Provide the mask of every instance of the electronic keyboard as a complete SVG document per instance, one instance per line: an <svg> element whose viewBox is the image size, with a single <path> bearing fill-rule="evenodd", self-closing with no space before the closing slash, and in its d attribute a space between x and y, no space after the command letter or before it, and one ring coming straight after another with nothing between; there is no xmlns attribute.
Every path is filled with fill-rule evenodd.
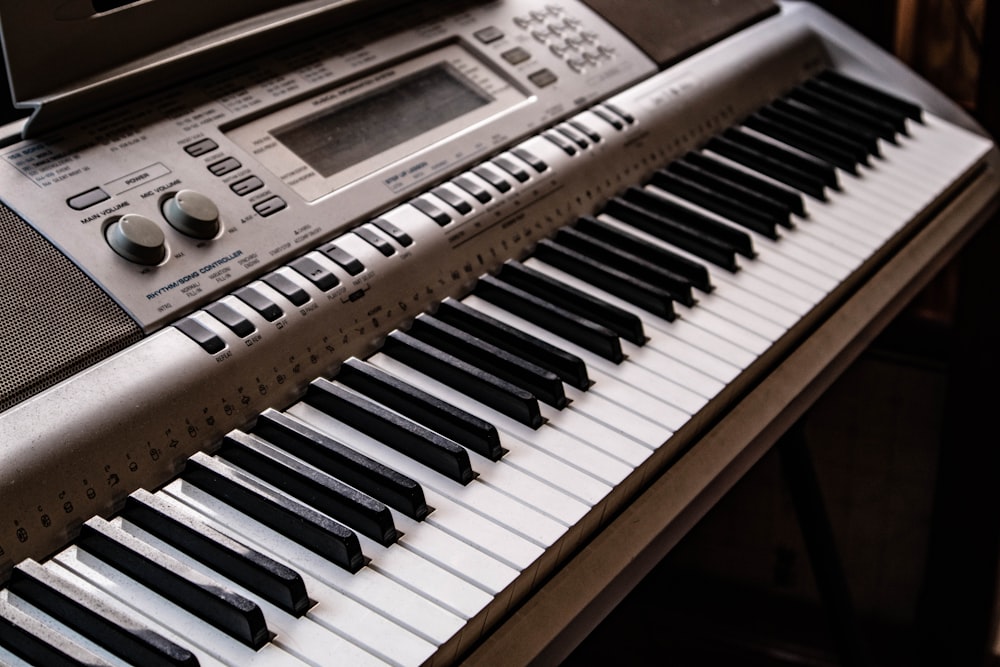
<svg viewBox="0 0 1000 667"><path fill-rule="evenodd" d="M663 68L597 14L576 1L545 5L507 0L448 10L409 9L371 19L372 43L358 45L358 31L321 35L74 120L42 108L0 152L0 236L17 242L0 275L8 317L0 440L3 463L0 511L0 661L16 664L140 664L225 665L522 663L552 659L613 599L681 536L996 210L1000 189L996 146L963 113L898 63L811 5L791 4Z"/></svg>

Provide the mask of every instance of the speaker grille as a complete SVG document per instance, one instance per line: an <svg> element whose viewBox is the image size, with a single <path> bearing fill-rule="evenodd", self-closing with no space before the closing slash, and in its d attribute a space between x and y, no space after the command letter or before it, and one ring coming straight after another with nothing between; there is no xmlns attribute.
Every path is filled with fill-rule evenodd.
<svg viewBox="0 0 1000 667"><path fill-rule="evenodd" d="M66 378L140 339L141 331L136 323L76 266L61 254L43 237L6 206L0 203L0 364L0 412Z"/></svg>

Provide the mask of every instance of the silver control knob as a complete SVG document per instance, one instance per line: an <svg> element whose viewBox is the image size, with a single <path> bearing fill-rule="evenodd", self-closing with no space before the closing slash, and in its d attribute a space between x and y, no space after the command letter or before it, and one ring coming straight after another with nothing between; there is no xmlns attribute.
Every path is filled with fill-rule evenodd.
<svg viewBox="0 0 1000 667"><path fill-rule="evenodd" d="M186 189L178 192L165 201L163 205L163 214L171 226L180 232L188 236L199 239L209 239L216 236L220 228L219 217L219 210L212 200L198 192Z"/></svg>
<svg viewBox="0 0 1000 667"><path fill-rule="evenodd" d="M165 253L165 235L158 225L152 220L144 216L136 214L127 214L110 224L105 231L105 236L108 243L118 254L131 261L145 265L156 265L163 260Z"/></svg>

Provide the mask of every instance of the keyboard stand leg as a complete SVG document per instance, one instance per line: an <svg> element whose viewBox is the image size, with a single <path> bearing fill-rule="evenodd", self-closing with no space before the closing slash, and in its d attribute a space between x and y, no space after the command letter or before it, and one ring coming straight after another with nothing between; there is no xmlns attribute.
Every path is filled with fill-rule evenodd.
<svg viewBox="0 0 1000 667"><path fill-rule="evenodd" d="M828 616L830 627L842 664L848 667L863 667L870 664L865 646L856 619L851 598L813 462L800 420L777 443L783 478L790 493L816 582Z"/></svg>

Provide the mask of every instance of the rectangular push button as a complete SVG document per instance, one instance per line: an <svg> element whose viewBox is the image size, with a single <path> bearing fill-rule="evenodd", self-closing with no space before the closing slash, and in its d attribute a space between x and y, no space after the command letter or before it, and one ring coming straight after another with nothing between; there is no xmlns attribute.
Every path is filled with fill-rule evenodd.
<svg viewBox="0 0 1000 667"><path fill-rule="evenodd" d="M216 176L221 176L236 170L242 166L240 162L234 158L230 157L208 165L208 168L211 173Z"/></svg>
<svg viewBox="0 0 1000 667"><path fill-rule="evenodd" d="M308 256L305 256L290 262L289 266L304 276L323 291L328 291L340 284L340 280L333 273L323 266L313 258Z"/></svg>
<svg viewBox="0 0 1000 667"><path fill-rule="evenodd" d="M256 328L251 322L232 307L222 302L215 302L205 307L206 311L225 325L240 337L245 338L255 332Z"/></svg>
<svg viewBox="0 0 1000 667"><path fill-rule="evenodd" d="M376 234L372 230L362 227L355 230L353 233L374 247L384 256L389 257L395 253L395 249L387 241Z"/></svg>
<svg viewBox="0 0 1000 667"><path fill-rule="evenodd" d="M276 272L263 277L262 281L283 295L296 306L301 306L309 301L310 297L306 291L287 276L281 273Z"/></svg>
<svg viewBox="0 0 1000 667"><path fill-rule="evenodd" d="M403 247L409 247L413 242L411 237L396 225L384 218L378 218L371 223L387 234Z"/></svg>
<svg viewBox="0 0 1000 667"><path fill-rule="evenodd" d="M436 196L440 198L459 213L464 215L472 212L472 206L458 195L447 188L438 186L431 191Z"/></svg>
<svg viewBox="0 0 1000 667"><path fill-rule="evenodd" d="M224 341L208 328L195 320L190 318L186 318L173 325L178 329L201 346L204 350L210 354L214 354L224 349L225 345Z"/></svg>
<svg viewBox="0 0 1000 667"><path fill-rule="evenodd" d="M218 149L218 144L210 139L203 139L184 147L184 150L193 157L198 157Z"/></svg>
<svg viewBox="0 0 1000 667"><path fill-rule="evenodd" d="M69 198L66 203L75 210L83 210L99 203L109 199L109 195L100 187L96 187L92 189Z"/></svg>
<svg viewBox="0 0 1000 667"><path fill-rule="evenodd" d="M250 177L242 179L230 185L230 189L238 195L240 196L244 196L263 187L263 181L259 178L255 176L250 176Z"/></svg>
<svg viewBox="0 0 1000 667"><path fill-rule="evenodd" d="M267 217L276 213L284 209L287 205L284 200L277 196L273 196L273 197L253 205L254 210L263 217Z"/></svg>
<svg viewBox="0 0 1000 667"><path fill-rule="evenodd" d="M280 318L283 314L281 308L269 298L252 286L248 286L240 289L232 294L262 315L267 321L272 322Z"/></svg>
<svg viewBox="0 0 1000 667"><path fill-rule="evenodd" d="M363 272L365 268L362 262L333 243L329 243L320 247L319 251L323 253L351 275L355 276Z"/></svg>
<svg viewBox="0 0 1000 667"><path fill-rule="evenodd" d="M440 226L444 226L452 222L452 218L438 206L426 199L422 198L418 198L410 202L414 207L435 221Z"/></svg>

